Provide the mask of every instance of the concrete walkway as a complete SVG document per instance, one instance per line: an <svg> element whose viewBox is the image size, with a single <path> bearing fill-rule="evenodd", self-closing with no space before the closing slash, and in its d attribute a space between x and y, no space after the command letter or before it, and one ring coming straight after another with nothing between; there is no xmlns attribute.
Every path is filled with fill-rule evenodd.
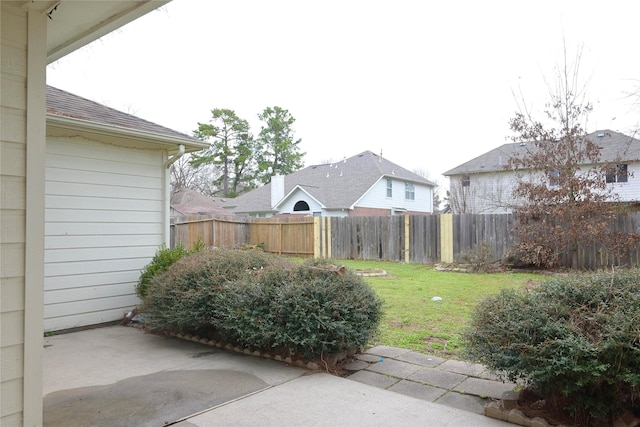
<svg viewBox="0 0 640 427"><path fill-rule="evenodd" d="M484 405L494 398L500 398L504 392L512 391L517 384L502 382L482 365L436 357L399 348L379 346L367 350L364 354L356 355L356 360L347 365L347 369L356 372L348 376L349 379L412 397L483 415Z"/></svg>
<svg viewBox="0 0 640 427"><path fill-rule="evenodd" d="M483 396L491 396L499 382L485 379L477 366L434 358L400 349L376 347L360 357L362 363L351 367L356 370L348 379L289 366L283 363L235 353L188 341L147 334L135 328L115 326L44 338L44 418L46 426L152 426L175 425L183 427L200 426L325 426L333 425L356 426L508 426L506 423L477 414Z"/></svg>

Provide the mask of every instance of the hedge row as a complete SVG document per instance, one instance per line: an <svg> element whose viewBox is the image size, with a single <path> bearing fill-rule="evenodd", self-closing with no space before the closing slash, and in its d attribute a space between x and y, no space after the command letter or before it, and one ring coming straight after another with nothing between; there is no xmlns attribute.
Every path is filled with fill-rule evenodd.
<svg viewBox="0 0 640 427"><path fill-rule="evenodd" d="M285 351L289 355L300 355L311 358L326 354L364 347L376 332L381 318L381 301L361 277L346 269L335 270L325 261L310 261L303 264L291 264L284 259L258 250L244 250L207 249L180 259L149 282L144 304L147 321L153 328L213 337L252 349Z"/></svg>

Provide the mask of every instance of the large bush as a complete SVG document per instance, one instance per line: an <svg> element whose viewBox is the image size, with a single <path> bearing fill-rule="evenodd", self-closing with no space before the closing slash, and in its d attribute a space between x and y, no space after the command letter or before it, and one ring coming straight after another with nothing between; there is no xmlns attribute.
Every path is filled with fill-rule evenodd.
<svg viewBox="0 0 640 427"><path fill-rule="evenodd" d="M346 269L336 269L325 262L312 261L302 264L292 264L281 258L257 250L239 251L216 249L203 251L183 258L150 282L145 303L146 314L152 327L202 335L212 335L247 348L279 351L311 357L362 347L370 340L377 329L381 316L381 302L373 290L358 276Z"/></svg>
<svg viewBox="0 0 640 427"><path fill-rule="evenodd" d="M562 402L562 406L582 425L596 425L600 422L607 422L624 410L636 407L640 404L640 290L640 272L636 270L615 273L581 274L553 277L531 290L503 290L501 294L488 298L477 306L470 329L465 336L467 356L504 374L511 380L523 379L528 388L537 392L549 402Z"/></svg>
<svg viewBox="0 0 640 427"><path fill-rule="evenodd" d="M185 256L203 249L204 245L202 242L198 242L192 250L187 250L181 243L174 248L167 248L163 246L157 250L151 262L144 267L136 287L136 293L141 298L145 298L147 291L147 287L152 278L157 274L161 273L174 263Z"/></svg>

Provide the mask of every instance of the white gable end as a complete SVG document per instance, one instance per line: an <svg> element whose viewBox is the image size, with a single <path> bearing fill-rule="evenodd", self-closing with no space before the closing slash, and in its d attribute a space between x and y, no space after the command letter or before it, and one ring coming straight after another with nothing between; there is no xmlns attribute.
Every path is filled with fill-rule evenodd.
<svg viewBox="0 0 640 427"><path fill-rule="evenodd" d="M311 214L315 212L322 212L325 207L299 187L293 190L290 194L285 197L277 207L279 214ZM295 210L296 206L300 201L301 203L297 206L301 206L304 202L308 205L309 209L303 211Z"/></svg>

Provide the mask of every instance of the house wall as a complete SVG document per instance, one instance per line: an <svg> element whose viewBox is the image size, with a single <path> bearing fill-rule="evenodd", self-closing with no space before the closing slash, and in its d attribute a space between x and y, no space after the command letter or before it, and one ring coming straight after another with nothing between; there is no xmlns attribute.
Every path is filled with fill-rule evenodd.
<svg viewBox="0 0 640 427"><path fill-rule="evenodd" d="M462 175L450 176L450 205L452 209L452 213L458 214L465 213L481 213L486 214L505 213L510 211L507 207L513 201L511 195L516 181L513 172L505 171L490 173L482 173L470 174L470 181L468 187L462 186Z"/></svg>
<svg viewBox="0 0 640 427"><path fill-rule="evenodd" d="M0 425L22 425L23 350L24 338L24 292L25 282L24 275L26 171L26 95L27 17L25 12L11 8L2 3L0 20L1 90L0 105L2 121L0 125L1 138L0 147L0 292L0 360L2 360L0 382L0 395L2 399L0 407Z"/></svg>
<svg viewBox="0 0 640 427"><path fill-rule="evenodd" d="M143 150L113 146L81 138L47 137L45 208L45 311L44 330L49 331L78 327L122 319L124 313L139 304L134 290L142 268L147 264L164 241L164 220L165 203L163 150Z"/></svg>
<svg viewBox="0 0 640 427"><path fill-rule="evenodd" d="M487 173L470 174L470 186L462 187L461 183L462 175L450 176L450 192L452 212L456 214L465 213L484 214L507 213L511 211L508 207L516 202L511 195L516 184L516 175L510 171L502 171ZM640 200L640 163L628 163L628 182L609 184L609 188L619 195L622 201L630 202ZM529 179L539 179L540 174L529 175Z"/></svg>
<svg viewBox="0 0 640 427"><path fill-rule="evenodd" d="M350 211L348 210L336 209L334 210L327 210L323 211L322 215L328 217L344 217L349 216Z"/></svg>
<svg viewBox="0 0 640 427"><path fill-rule="evenodd" d="M622 201L629 202L640 201L640 163L628 163L628 171L629 173L628 182L624 183L620 183L610 184L612 189L619 195Z"/></svg>
<svg viewBox="0 0 640 427"><path fill-rule="evenodd" d="M355 207L362 208L372 208L387 209L402 208L414 212L431 213L433 210L433 195L432 188L428 186L414 183L415 195L415 200L409 200L405 198L405 182L397 179L393 179L392 197L387 197L387 183L386 178L382 178L372 186L370 190L355 203Z"/></svg>
<svg viewBox="0 0 640 427"><path fill-rule="evenodd" d="M46 19L45 15L15 7L10 3L0 1L0 247L0 359L1 363L0 382L0 426L42 425L42 233L44 169L38 168L44 161L45 107Z"/></svg>
<svg viewBox="0 0 640 427"><path fill-rule="evenodd" d="M390 216L393 212L389 209L371 208L361 207L357 207L352 210L348 212L348 216Z"/></svg>

